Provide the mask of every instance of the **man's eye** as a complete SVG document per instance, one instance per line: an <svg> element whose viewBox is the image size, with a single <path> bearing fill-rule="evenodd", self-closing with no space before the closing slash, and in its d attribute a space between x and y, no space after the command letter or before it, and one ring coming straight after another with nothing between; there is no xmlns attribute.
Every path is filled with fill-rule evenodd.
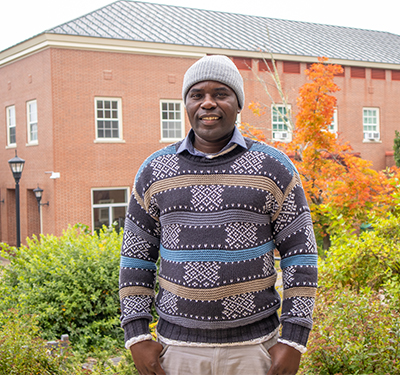
<svg viewBox="0 0 400 375"><path fill-rule="evenodd" d="M221 93L217 93L217 97L223 97L227 96L227 94L223 92L219 92Z"/></svg>

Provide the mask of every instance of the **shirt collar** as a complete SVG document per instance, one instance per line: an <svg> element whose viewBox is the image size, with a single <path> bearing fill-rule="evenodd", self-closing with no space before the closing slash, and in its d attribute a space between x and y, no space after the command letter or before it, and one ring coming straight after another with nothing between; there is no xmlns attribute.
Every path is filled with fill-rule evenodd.
<svg viewBox="0 0 400 375"><path fill-rule="evenodd" d="M193 144L194 134L193 129L191 129L185 138L182 142L177 151L178 154L184 152L182 151L187 151L191 154L195 156L199 156L204 157L211 159L220 156L229 152L238 146L248 149L246 143L242 135L235 125L233 134L230 140L226 146L221 150L217 153L213 154L207 154L200 151L194 148Z"/></svg>

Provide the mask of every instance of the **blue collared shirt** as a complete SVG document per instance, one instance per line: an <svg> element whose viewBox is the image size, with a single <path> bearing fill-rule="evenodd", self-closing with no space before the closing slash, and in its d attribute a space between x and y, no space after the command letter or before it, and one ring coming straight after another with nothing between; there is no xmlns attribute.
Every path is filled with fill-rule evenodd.
<svg viewBox="0 0 400 375"><path fill-rule="evenodd" d="M195 156L199 156L204 157L211 159L225 154L229 152L235 148L235 147L240 146L247 149L246 143L242 135L235 125L233 134L230 140L226 146L221 150L217 153L213 154L208 154L200 151L194 148L193 144L194 134L193 129L191 129L179 147L177 151L178 154L186 150L191 154Z"/></svg>

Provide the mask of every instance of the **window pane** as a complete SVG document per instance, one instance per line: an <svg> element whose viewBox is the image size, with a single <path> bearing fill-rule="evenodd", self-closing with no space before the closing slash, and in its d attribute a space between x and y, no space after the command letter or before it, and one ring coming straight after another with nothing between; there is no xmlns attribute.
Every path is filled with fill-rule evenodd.
<svg viewBox="0 0 400 375"><path fill-rule="evenodd" d="M15 129L16 131L15 127L9 129L10 133L9 138L10 140L10 144L15 144L16 142L16 134Z"/></svg>
<svg viewBox="0 0 400 375"><path fill-rule="evenodd" d="M104 225L108 227L110 225L109 218L109 207L102 207L100 208L95 208L93 209L94 223L94 230L98 230L102 228L103 224Z"/></svg>
<svg viewBox="0 0 400 375"><path fill-rule="evenodd" d="M37 122L37 109L36 102L31 102L33 103L29 103L29 108L30 122Z"/></svg>
<svg viewBox="0 0 400 375"><path fill-rule="evenodd" d="M112 210L112 218L113 224L116 224L116 230L118 230L118 232L120 228L123 228L126 214L127 207L113 207Z"/></svg>
<svg viewBox="0 0 400 375"><path fill-rule="evenodd" d="M120 133L119 128L121 123L118 121L119 115L118 109L119 105L117 100L96 100L97 106L97 130L98 138L119 138ZM113 121L103 121L106 119L113 119Z"/></svg>
<svg viewBox="0 0 400 375"><path fill-rule="evenodd" d="M180 102L162 102L161 105L161 131L163 139L169 139L173 140L182 137L182 133L183 119L181 111L182 106Z"/></svg>

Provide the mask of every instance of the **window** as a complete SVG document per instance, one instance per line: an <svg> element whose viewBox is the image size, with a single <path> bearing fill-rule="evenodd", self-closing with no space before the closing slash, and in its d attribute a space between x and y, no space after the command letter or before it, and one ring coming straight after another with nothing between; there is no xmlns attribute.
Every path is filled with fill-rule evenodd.
<svg viewBox="0 0 400 375"><path fill-rule="evenodd" d="M184 124L183 101L163 100L160 102L161 118L161 137L162 141L168 142L172 142L177 141L182 139L184 135Z"/></svg>
<svg viewBox="0 0 400 375"><path fill-rule="evenodd" d="M365 69L366 68L360 67L351 67L350 71L351 73L351 78L366 78Z"/></svg>
<svg viewBox="0 0 400 375"><path fill-rule="evenodd" d="M290 141L291 135L287 126L288 118L290 108L291 107L287 108L283 105L276 105L275 107L273 106L271 111L272 117L272 136L273 140L278 141Z"/></svg>
<svg viewBox="0 0 400 375"><path fill-rule="evenodd" d="M392 70L391 72L392 80L399 81L400 81L400 70Z"/></svg>
<svg viewBox="0 0 400 375"><path fill-rule="evenodd" d="M272 61L273 60L259 60L258 65L258 71L274 72L274 65ZM277 61L275 61L275 66L277 65Z"/></svg>
<svg viewBox="0 0 400 375"><path fill-rule="evenodd" d="M378 79L385 80L386 78L386 73L385 69L371 68L371 78L374 79Z"/></svg>
<svg viewBox="0 0 400 375"><path fill-rule="evenodd" d="M38 142L38 131L37 127L38 123L37 118L37 104L36 100L32 100L32 101L27 102L27 124L28 140L28 144L37 144Z"/></svg>
<svg viewBox="0 0 400 375"><path fill-rule="evenodd" d="M7 146L12 147L16 146L16 125L15 110L15 106L10 106L6 108L7 124Z"/></svg>
<svg viewBox="0 0 400 375"><path fill-rule="evenodd" d="M239 70L251 70L252 66L252 60L251 58L239 57L232 57L232 60L236 66Z"/></svg>
<svg viewBox="0 0 400 375"><path fill-rule="evenodd" d="M123 228L128 204L128 188L111 188L107 189L104 188L100 189L93 189L92 192L93 231L97 231L101 229L103 225L108 226L115 224L117 230Z"/></svg>
<svg viewBox="0 0 400 375"><path fill-rule="evenodd" d="M333 116L332 121L328 128L331 133L337 134L338 130L338 122L337 113L337 109L335 109L334 112Z"/></svg>
<svg viewBox="0 0 400 375"><path fill-rule="evenodd" d="M300 64L299 62L291 61L284 61L283 64L283 72L285 73L300 74Z"/></svg>
<svg viewBox="0 0 400 375"><path fill-rule="evenodd" d="M96 114L96 140L101 141L122 141L122 126L121 103L121 99L115 98L95 98Z"/></svg>
<svg viewBox="0 0 400 375"><path fill-rule="evenodd" d="M379 123L379 109L377 108L363 108L363 123L364 141L375 141L380 140Z"/></svg>

